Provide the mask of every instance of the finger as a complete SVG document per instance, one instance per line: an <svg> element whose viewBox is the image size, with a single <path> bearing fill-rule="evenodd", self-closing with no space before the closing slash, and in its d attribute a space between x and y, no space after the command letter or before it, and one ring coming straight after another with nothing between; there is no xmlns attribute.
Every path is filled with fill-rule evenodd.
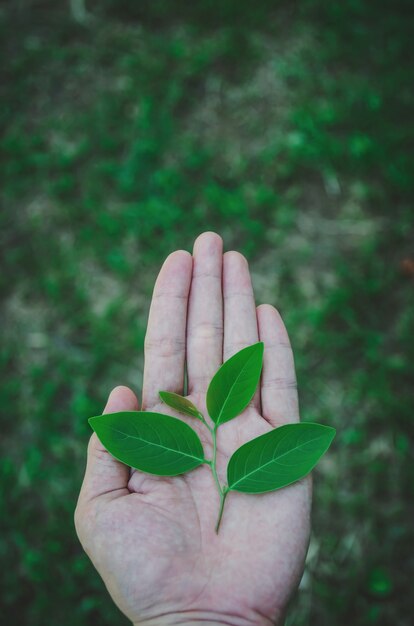
<svg viewBox="0 0 414 626"><path fill-rule="evenodd" d="M161 389L183 394L185 354L187 306L192 274L192 258L189 252L183 251L176 251L167 258L160 271L154 288L145 340L145 363L144 368L142 405L144 410L160 401L158 393Z"/></svg>
<svg viewBox="0 0 414 626"><path fill-rule="evenodd" d="M129 493L127 486L130 476L130 471L129 467L120 462L110 455L103 446L95 433L91 437L88 445L87 464L84 478L79 498L81 500L88 500L107 494L125 495ZM107 403L103 412L104 414L122 411L135 411L139 409L138 401L134 393L128 387L118 386L110 394Z"/></svg>
<svg viewBox="0 0 414 626"><path fill-rule="evenodd" d="M260 339L264 344L264 361L261 382L261 393L262 415L273 427L286 423L299 421L299 411L296 379L293 355L287 331L278 311L272 306L264 304L257 307L257 315Z"/></svg>
<svg viewBox="0 0 414 626"><path fill-rule="evenodd" d="M223 360L225 361L241 349L258 341L258 332L256 310L252 285L248 264L244 256L237 252L231 251L225 253L223 259L223 288L224 310L224 327ZM260 411L260 389L255 394L252 403Z"/></svg>
<svg viewBox="0 0 414 626"><path fill-rule="evenodd" d="M221 237L211 232L206 232L199 236L195 242L193 252L193 274L189 302L187 333L187 363L188 389L189 393L206 391L209 382L222 363L223 317L222 286L222 255L223 243Z"/></svg>

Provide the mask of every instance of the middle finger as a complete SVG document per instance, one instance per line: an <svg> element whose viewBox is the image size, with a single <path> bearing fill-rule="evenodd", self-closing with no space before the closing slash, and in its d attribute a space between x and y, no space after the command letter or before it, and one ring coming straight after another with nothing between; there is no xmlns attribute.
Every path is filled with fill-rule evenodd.
<svg viewBox="0 0 414 626"><path fill-rule="evenodd" d="M222 270L223 243L220 236L211 232L206 232L199 236L194 243L193 256L193 274L189 299L187 330L187 359L188 393L204 393L207 389L209 382L222 363L223 321Z"/></svg>

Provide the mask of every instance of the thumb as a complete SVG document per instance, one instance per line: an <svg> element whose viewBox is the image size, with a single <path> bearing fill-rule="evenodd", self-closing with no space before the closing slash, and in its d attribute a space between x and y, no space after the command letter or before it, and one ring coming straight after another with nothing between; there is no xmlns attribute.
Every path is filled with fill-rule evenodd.
<svg viewBox="0 0 414 626"><path fill-rule="evenodd" d="M118 495L122 495L122 489L127 493L127 486L130 476L130 468L114 458L103 446L95 433L93 433L89 441L87 457L87 464L84 478L79 498L81 500L89 500L102 495L117 491ZM139 409L139 404L136 395L128 387L118 386L111 391L103 413L112 413L122 411L135 411Z"/></svg>

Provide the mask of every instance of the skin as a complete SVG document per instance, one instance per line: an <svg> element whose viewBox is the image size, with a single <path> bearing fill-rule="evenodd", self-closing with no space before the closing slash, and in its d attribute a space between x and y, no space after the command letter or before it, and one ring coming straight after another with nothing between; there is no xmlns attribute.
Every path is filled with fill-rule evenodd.
<svg viewBox="0 0 414 626"><path fill-rule="evenodd" d="M219 535L214 530L219 504L219 496L209 467L204 465L185 475L169 478L153 476L131 470L110 456L93 433L88 448L87 466L75 514L75 524L80 541L105 583L115 603L135 625L194 624L222 624L243 626L281 624L290 597L296 589L303 570L310 530L311 481L307 478L281 490L265 494L253 495L231 492L227 498ZM175 413L159 400L158 390L183 392L185 362L187 366L188 397L206 416L205 397L208 383L222 362L244 347L260 340L264 342L264 363L260 386L245 413L220 427L218 432L217 465L221 484L226 482L226 465L231 454L245 442L285 423L299 421L299 414L293 357L286 329L276 309L267 304L256 308L247 261L239 252L223 252L222 240L217 234L206 231L195 240L193 252L177 251L168 256L161 269L154 288L145 343L145 363L141 409L167 413L185 420L199 433L207 459L212 457L211 437L205 426L197 420ZM140 409L136 395L128 387L117 387L110 394L104 413Z"/></svg>

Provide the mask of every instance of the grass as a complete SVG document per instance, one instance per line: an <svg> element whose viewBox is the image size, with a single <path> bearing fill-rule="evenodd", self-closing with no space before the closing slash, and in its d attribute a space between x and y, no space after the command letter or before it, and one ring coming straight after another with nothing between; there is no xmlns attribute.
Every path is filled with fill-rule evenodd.
<svg viewBox="0 0 414 626"><path fill-rule="evenodd" d="M414 377L413 179L412 6L406 1L326 3L321 0L307 0L294 9L290 3L228 1L219 10L206 0L195 3L103 1L86 3L87 17L79 23L78 4L23 1L0 8L0 22L7 61L2 82L1 115L5 130L2 145L0 234L2 317L1 458L0 463L1 501L2 613L4 622L34 626L50 623L81 626L125 624L78 544L71 519L83 471L88 430L86 418L101 411L109 388L122 382L140 391L143 341L152 285L162 259L175 248L189 248L197 233L210 228L222 233L227 249L238 248L250 258L258 301L276 304L285 318L294 344L304 419L320 421L339 429L335 446L316 472L313 535L305 574L286 623L297 626L410 624L413 607L411 591L413 528L412 389Z"/></svg>

